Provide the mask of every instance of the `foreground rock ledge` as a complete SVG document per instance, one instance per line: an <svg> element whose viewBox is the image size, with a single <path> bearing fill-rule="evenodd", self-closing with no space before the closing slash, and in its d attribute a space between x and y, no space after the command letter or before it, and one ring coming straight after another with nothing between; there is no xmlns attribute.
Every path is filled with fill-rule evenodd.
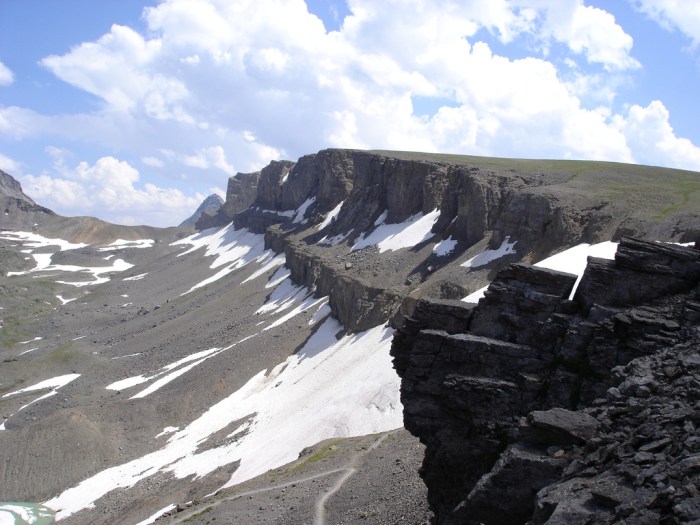
<svg viewBox="0 0 700 525"><path fill-rule="evenodd" d="M430 505L439 524L469 524L700 523L700 514L700 334L700 250L622 238L614 262L591 258L573 300L568 299L576 278L572 275L516 264L500 271L478 306L452 301L422 300L394 338L391 354L402 381L401 392L406 428L427 445L421 475L427 485Z"/></svg>

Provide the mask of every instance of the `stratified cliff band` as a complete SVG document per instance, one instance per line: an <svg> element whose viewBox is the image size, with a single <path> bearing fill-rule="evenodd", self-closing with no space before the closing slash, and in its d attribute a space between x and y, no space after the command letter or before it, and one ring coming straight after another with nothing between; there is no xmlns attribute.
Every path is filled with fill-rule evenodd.
<svg viewBox="0 0 700 525"><path fill-rule="evenodd" d="M614 261L591 259L572 300L568 299L577 277L559 272L515 264L500 271L478 306L452 301L422 300L394 338L391 355L402 382L401 393L406 427L427 446L421 474L428 487L430 503L439 524L483 524L686 523L700 519L700 404L700 284L700 253L697 248L622 239Z"/></svg>

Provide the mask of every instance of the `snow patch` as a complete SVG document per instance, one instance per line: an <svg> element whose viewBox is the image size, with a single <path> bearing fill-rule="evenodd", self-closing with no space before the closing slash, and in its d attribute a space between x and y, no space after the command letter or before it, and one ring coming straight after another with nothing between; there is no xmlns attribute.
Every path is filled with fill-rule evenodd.
<svg viewBox="0 0 700 525"><path fill-rule="evenodd" d="M460 265L461 267L474 268L485 265L503 256L516 253L516 252L513 248L517 241L509 242L511 236L506 236L499 247L494 250L486 250L471 258Z"/></svg>
<svg viewBox="0 0 700 525"><path fill-rule="evenodd" d="M37 248L51 246L58 246L60 251L74 250L88 246L88 244L82 243L71 243L62 239L54 238L47 238L37 234L29 232L2 231L0 234L0 239L17 241L23 243L23 245L33 248Z"/></svg>
<svg viewBox="0 0 700 525"><path fill-rule="evenodd" d="M81 374L66 374L68 375L59 376L42 381L31 386L2 395L3 398L10 397L18 394L51 388L52 389L57 389L63 387L77 378Z"/></svg>
<svg viewBox="0 0 700 525"><path fill-rule="evenodd" d="M592 256L609 259L614 259L618 243L610 241L607 241L592 245L585 243L581 244L549 257L535 264L535 266L574 274L578 276L569 298L572 299L577 288L587 264L588 257ZM476 303L484 296L484 292L488 289L488 285L461 299L463 302Z"/></svg>
<svg viewBox="0 0 700 525"><path fill-rule="evenodd" d="M68 304L69 303L77 299L77 298L66 299L61 295L57 295L56 297L61 301L62 305Z"/></svg>
<svg viewBox="0 0 700 525"><path fill-rule="evenodd" d="M384 222L389 214L386 210L374 224L378 226L367 236L363 235L357 243L352 247L351 251L355 251L369 246L376 245L380 253L413 247L428 239L432 236L431 229L440 217L440 210L436 209L426 215L419 213L411 217L402 223L388 224Z"/></svg>
<svg viewBox="0 0 700 525"><path fill-rule="evenodd" d="M110 244L104 247L99 248L98 251L102 252L115 250L122 249L127 249L136 248L140 249L153 247L155 241L152 239L128 240L118 239Z"/></svg>
<svg viewBox="0 0 700 525"><path fill-rule="evenodd" d="M148 275L148 272L134 276L125 278L124 277L123 281L135 281L143 279L144 277ZM128 295L124 295L123 297L128 297Z"/></svg>
<svg viewBox="0 0 700 525"><path fill-rule="evenodd" d="M364 435L399 428L403 425L402 406L399 400L399 378L393 370L389 353L394 330L384 326L336 339L336 334L344 332L343 325L329 316L308 340L302 349L270 370L261 370L242 387L217 403L181 430L173 431L162 448L126 463L103 470L45 503L49 507L60 509L56 518L62 519L93 505L95 501L115 489L131 487L140 481L159 472L170 473L180 479L190 476L202 477L225 465L240 461L240 465L225 487L242 482L297 458L299 450L328 438ZM199 448L209 437L234 422L246 421L229 435L238 438L216 448ZM322 298L318 313L324 309L327 298Z"/></svg>
<svg viewBox="0 0 700 525"><path fill-rule="evenodd" d="M592 245L584 243L549 257L535 264L535 266L574 274L578 276L569 298L573 298L575 292L579 284L587 264L588 257L590 256L608 259L614 259L618 247L618 243L610 241L607 241Z"/></svg>
<svg viewBox="0 0 700 525"><path fill-rule="evenodd" d="M42 340L42 337L38 337L38 336L30 340L20 342L17 344L26 344L40 340Z"/></svg>
<svg viewBox="0 0 700 525"><path fill-rule="evenodd" d="M106 277L102 277L103 274L110 273L122 272L135 266L121 259L116 259L111 266L97 267L84 267L72 265L48 265L44 266L40 263L36 268L22 272L8 272L7 276L22 275L39 271L54 271L78 273L90 273L95 277L93 281L76 282L56 281L57 283L72 285L78 287L100 284L110 280ZM49 255L50 260L50 254L32 254L35 255Z"/></svg>
<svg viewBox="0 0 700 525"><path fill-rule="evenodd" d="M320 231L330 224L335 218L339 213L345 201L341 201L338 205L331 210L325 217L323 221L318 225L316 229Z"/></svg>
<svg viewBox="0 0 700 525"><path fill-rule="evenodd" d="M255 279L263 275L272 269L285 264L286 262L286 258L284 254L282 254L272 257L272 252L268 251L261 258L260 262L264 264L250 276L243 281L242 280L242 284Z"/></svg>
<svg viewBox="0 0 700 525"><path fill-rule="evenodd" d="M329 238L325 236L318 241L316 245L336 246L343 242L350 234L354 230L349 230L351 231L345 234L339 234L335 236Z"/></svg>
<svg viewBox="0 0 700 525"><path fill-rule="evenodd" d="M172 245L192 245L189 249L177 256L182 256L203 247L207 256L217 255L210 268L214 268L225 267L214 275L195 285L182 295L184 295L222 278L235 270L243 267L253 261L258 260L265 254L263 235L253 233L246 229L236 230L232 223L220 229L212 228L172 243Z"/></svg>
<svg viewBox="0 0 700 525"><path fill-rule="evenodd" d="M453 240L451 237L447 239L440 241L435 245L433 249L433 253L440 257L445 256L453 252L458 242L457 240Z"/></svg>
<svg viewBox="0 0 700 525"><path fill-rule="evenodd" d="M162 432L155 436L155 439L174 432L179 430L179 427L170 426L166 426L163 430Z"/></svg>
<svg viewBox="0 0 700 525"><path fill-rule="evenodd" d="M137 525L149 525L153 523L160 517L165 513L170 511L176 508L176 504L171 504L159 510L150 516L146 519L136 524Z"/></svg>
<svg viewBox="0 0 700 525"><path fill-rule="evenodd" d="M316 201L316 196L308 198L296 211L294 218L292 222L295 223L299 223L304 221L304 216L308 208Z"/></svg>

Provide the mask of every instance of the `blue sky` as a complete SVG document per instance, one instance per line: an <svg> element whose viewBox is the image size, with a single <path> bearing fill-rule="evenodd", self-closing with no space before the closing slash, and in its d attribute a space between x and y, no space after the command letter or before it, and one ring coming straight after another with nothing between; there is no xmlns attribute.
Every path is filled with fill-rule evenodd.
<svg viewBox="0 0 700 525"><path fill-rule="evenodd" d="M700 171L700 101L700 2L669 0L337 0L148 0L0 0L0 168L14 175L32 198L64 215L93 215L116 223L172 225L187 217L207 194L224 191L229 175L259 169L273 159L291 159L329 147L418 150L511 157L597 159L667 166Z"/></svg>

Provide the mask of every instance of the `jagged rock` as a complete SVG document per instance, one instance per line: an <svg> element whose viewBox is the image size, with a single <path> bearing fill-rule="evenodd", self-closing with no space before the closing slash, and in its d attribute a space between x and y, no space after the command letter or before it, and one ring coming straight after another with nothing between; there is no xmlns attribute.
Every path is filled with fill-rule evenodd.
<svg viewBox="0 0 700 525"><path fill-rule="evenodd" d="M200 205L192 216L179 224L179 227L184 227L197 224L201 226L203 222L211 221L211 218L215 216L224 202L220 196L216 194L212 194L205 199ZM209 216L203 221L199 220L205 215Z"/></svg>
<svg viewBox="0 0 700 525"><path fill-rule="evenodd" d="M36 212L49 215L55 215L53 211L38 205L28 196L23 191L21 185L18 181L4 171L0 170L0 212L6 216L13 214L18 211L23 212ZM5 218L1 222L6 223L9 221Z"/></svg>
<svg viewBox="0 0 700 525"><path fill-rule="evenodd" d="M596 419L582 412L576 412L557 407L546 411L534 411L528 414L526 423L520 425L520 432L524 440L533 443L556 445L566 445L581 444L593 438L599 425Z"/></svg>
<svg viewBox="0 0 700 525"><path fill-rule="evenodd" d="M405 426L427 445L421 474L429 490L429 501L439 523L530 524L611 523L673 523L697 519L695 498L700 497L700 439L695 435L700 418L697 401L700 397L700 323L693 313L697 302L699 250L623 238L615 261L591 260L573 302L568 300L571 277L513 265L497 274L484 300L472 311L451 310L434 301L423 299L395 336L391 352L402 383ZM452 334L437 329L444 324L461 330Z"/></svg>

